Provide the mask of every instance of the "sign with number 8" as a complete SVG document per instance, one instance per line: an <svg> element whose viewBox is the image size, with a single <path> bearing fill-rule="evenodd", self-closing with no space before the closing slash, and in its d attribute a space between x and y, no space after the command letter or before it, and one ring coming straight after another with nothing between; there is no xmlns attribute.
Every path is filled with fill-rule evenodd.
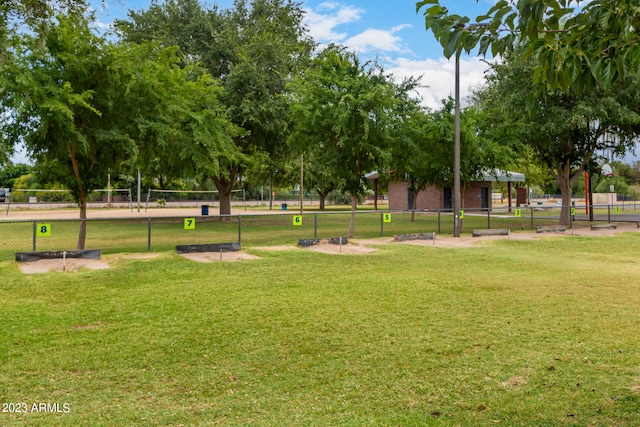
<svg viewBox="0 0 640 427"><path fill-rule="evenodd" d="M41 237L46 236L50 236L51 234L51 225L49 224L40 223L36 225L37 231L37 236Z"/></svg>

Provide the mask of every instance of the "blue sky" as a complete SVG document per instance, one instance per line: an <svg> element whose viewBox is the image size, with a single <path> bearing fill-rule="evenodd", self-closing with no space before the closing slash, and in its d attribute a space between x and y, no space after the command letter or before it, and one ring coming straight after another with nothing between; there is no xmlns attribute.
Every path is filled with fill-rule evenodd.
<svg viewBox="0 0 640 427"><path fill-rule="evenodd" d="M305 11L305 23L316 42L323 44L332 42L342 44L366 59L377 57L386 70L399 77L422 76L422 82L430 87L420 90L423 104L433 109L439 109L442 99L453 94L454 76L454 63L444 58L441 48L431 33L425 30L422 13L416 14L414 0L302 0L302 6ZM106 26L116 18L124 18L129 10L143 10L149 7L150 0L103 0L104 7L96 0L91 0L96 6L97 19ZM461 65L461 94L463 98L469 94L471 88L480 84L487 65L476 58L462 56ZM495 3L491 0L444 0L440 2L454 12L474 17L485 12ZM204 4L217 4L220 9L233 7L233 0L221 0L209 2L203 0Z"/></svg>

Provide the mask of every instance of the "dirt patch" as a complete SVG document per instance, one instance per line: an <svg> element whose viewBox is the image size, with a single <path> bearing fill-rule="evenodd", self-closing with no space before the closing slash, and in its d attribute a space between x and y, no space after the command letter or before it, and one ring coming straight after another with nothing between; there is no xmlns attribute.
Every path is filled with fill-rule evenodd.
<svg viewBox="0 0 640 427"><path fill-rule="evenodd" d="M314 245L305 249L315 252L330 254L359 254L357 255L369 254L376 251L376 249L369 247L352 244L341 245L329 244L320 244Z"/></svg>
<svg viewBox="0 0 640 427"><path fill-rule="evenodd" d="M70 258L65 260L61 259L44 259L32 262L18 263L21 271L26 274L30 274L47 273L52 271L65 272L74 272L83 269L97 270L110 268L109 262L102 260L85 259L75 258Z"/></svg>
<svg viewBox="0 0 640 427"><path fill-rule="evenodd" d="M77 330L91 330L100 328L103 325L99 322L95 322L97 323L88 324L82 325L84 324L80 324L73 326L72 325L72 329Z"/></svg>
<svg viewBox="0 0 640 427"><path fill-rule="evenodd" d="M514 376L507 381L501 382L501 386L505 388L511 388L511 389L520 387L526 385L528 382L526 378L522 376Z"/></svg>
<svg viewBox="0 0 640 427"><path fill-rule="evenodd" d="M242 251L235 251L231 252L206 252L192 253L180 254L180 256L184 257L193 261L206 263L211 262L221 261L226 262L231 262L245 260L250 260L259 259L259 256L252 255Z"/></svg>
<svg viewBox="0 0 640 427"><path fill-rule="evenodd" d="M21 271L26 274L30 274L47 273L52 271L65 272L76 272L83 269L94 270L106 269L111 268L114 261L123 260L150 259L157 258L164 255L157 253L130 253L124 254L109 255L106 259L95 260L97 259L69 258L65 260L61 258L51 259L45 259L29 262L21 262L17 263Z"/></svg>
<svg viewBox="0 0 640 427"><path fill-rule="evenodd" d="M577 225L572 229L568 229L564 232L552 232L538 233L534 231L523 231L511 232L508 236L500 235L494 235L474 237L466 235L457 238L450 235L436 235L436 240L412 240L401 242L394 242L393 238L389 237L374 239L367 239L357 240L357 244L368 245L372 245L397 244L423 246L453 248L470 248L487 241L502 240L537 240L547 238L562 236L572 236L595 237L614 236L620 233L629 232L640 232L640 229L634 224L623 224L617 224L617 228L608 228L596 230L592 230L590 225Z"/></svg>

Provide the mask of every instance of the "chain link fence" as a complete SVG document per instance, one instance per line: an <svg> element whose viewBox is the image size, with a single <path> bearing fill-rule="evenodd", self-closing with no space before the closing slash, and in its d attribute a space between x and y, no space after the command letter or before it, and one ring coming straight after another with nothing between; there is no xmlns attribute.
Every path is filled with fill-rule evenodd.
<svg viewBox="0 0 640 427"><path fill-rule="evenodd" d="M86 249L99 249L104 253L127 253L172 251L178 245L187 245L238 242L244 247L284 245L295 245L299 239L339 237L348 235L351 212L312 212L298 213L289 211L280 213L248 215L180 217L143 217L86 219ZM0 220L0 261L14 259L16 252L76 250L81 219L40 219L35 220ZM454 218L451 211L386 211L357 211L355 217L354 238L361 239L384 237L392 237L397 234L422 233L453 234ZM466 210L461 212L463 233L469 234L475 229L499 229L506 228L512 231L533 230L539 226L558 225L561 207L521 208L495 210ZM639 221L640 217L633 211L615 206L596 206L594 210L595 221ZM589 221L589 217L582 208L577 207L572 210L572 221Z"/></svg>

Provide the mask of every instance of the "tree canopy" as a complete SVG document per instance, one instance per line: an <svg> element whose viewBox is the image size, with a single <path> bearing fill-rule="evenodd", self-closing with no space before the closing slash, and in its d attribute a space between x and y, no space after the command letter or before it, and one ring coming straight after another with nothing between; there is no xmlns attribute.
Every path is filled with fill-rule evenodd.
<svg viewBox="0 0 640 427"><path fill-rule="evenodd" d="M424 11L426 30L431 30L443 47L446 57L462 51L469 52L477 48L481 55L503 55L515 49L519 50L524 58L534 58L535 67L532 77L538 93L543 94L550 89L572 90L578 94L598 86L606 88L635 74L640 70L640 37L637 30L640 26L640 10L636 0L503 0L496 2L486 13L474 18L453 14L437 0L416 1L416 12Z"/></svg>
<svg viewBox="0 0 640 427"><path fill-rule="evenodd" d="M563 197L563 206L570 207L572 183L586 170L592 169L596 153L605 149L621 153L634 144L637 136L640 132L640 88L638 79L629 79L624 82L617 82L607 90L596 88L583 92L580 97L573 92L551 91L543 98L539 98L535 109L531 109L527 99L534 89L530 76L535 66L532 60L525 61L516 55L506 58L505 64L495 64L487 78L487 85L476 93L476 104L492 118L488 124L495 135L518 146L522 144L526 148L520 151L527 153L527 148L533 150L537 158L555 178ZM569 224L569 209L563 209L560 221L564 224Z"/></svg>
<svg viewBox="0 0 640 427"><path fill-rule="evenodd" d="M288 0L235 0L233 8L221 12L215 7L207 9L196 0L169 0L163 3L155 3L146 11L130 12L129 20L117 22L117 27L127 40L135 42L157 40L166 45L177 45L184 62L198 61L214 78L219 80L223 88L220 98L231 121L242 130L233 141L242 155L220 161L218 169L209 176L220 192L220 214L230 214L230 192L246 167L250 166L249 157L257 156L270 162L270 175L274 171L276 163L285 156L287 133L291 126L288 111L288 99L284 96L286 82L306 66L314 45L302 23L303 12L299 4Z"/></svg>

